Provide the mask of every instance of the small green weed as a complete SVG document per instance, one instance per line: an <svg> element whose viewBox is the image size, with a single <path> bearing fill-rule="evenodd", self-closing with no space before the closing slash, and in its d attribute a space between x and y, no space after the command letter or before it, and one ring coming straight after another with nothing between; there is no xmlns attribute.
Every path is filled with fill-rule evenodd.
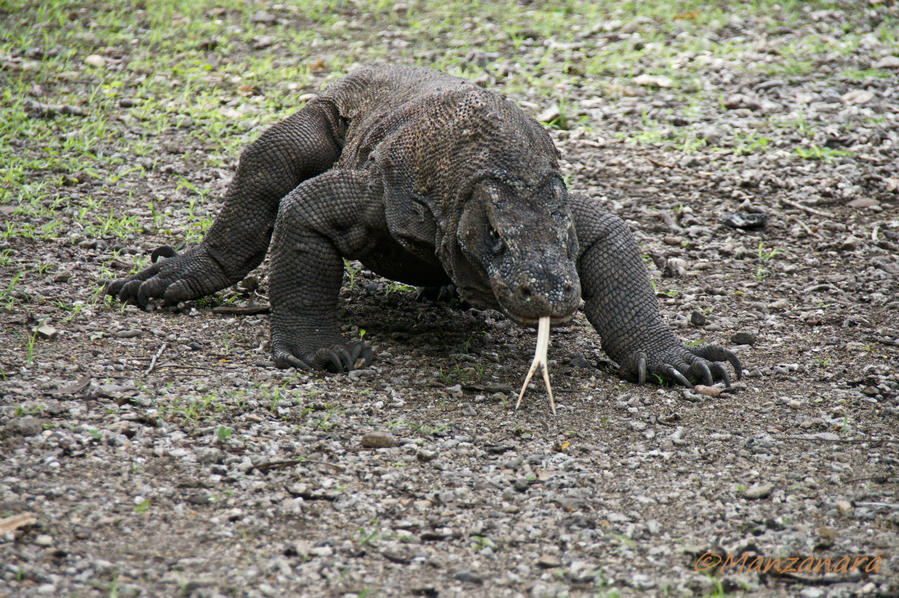
<svg viewBox="0 0 899 598"><path fill-rule="evenodd" d="M798 156L804 159L819 160L826 162L832 162L836 157L849 156L854 153L850 151L818 146L814 144L808 147L797 146L794 151Z"/></svg>
<svg viewBox="0 0 899 598"><path fill-rule="evenodd" d="M734 153L740 155L752 153L760 150L765 151L771 142L771 139L754 132L744 133L735 130L734 135L736 142L734 149Z"/></svg>
<svg viewBox="0 0 899 598"><path fill-rule="evenodd" d="M370 530L363 527L359 527L353 539L358 546L363 547L375 542L380 538L381 532L381 524L379 520L372 520L369 524L373 527Z"/></svg>
<svg viewBox="0 0 899 598"><path fill-rule="evenodd" d="M227 441L231 437L233 433L233 429L229 427L219 425L216 430L216 437L219 443L223 443Z"/></svg>
<svg viewBox="0 0 899 598"><path fill-rule="evenodd" d="M348 289L354 289L356 282L356 277L363 267L357 262L352 262L344 258L345 271L347 272L349 279L349 284Z"/></svg>
<svg viewBox="0 0 899 598"><path fill-rule="evenodd" d="M385 286L385 294L389 296L391 294L396 292L409 293L415 292L415 287L408 285L396 282L391 282Z"/></svg>

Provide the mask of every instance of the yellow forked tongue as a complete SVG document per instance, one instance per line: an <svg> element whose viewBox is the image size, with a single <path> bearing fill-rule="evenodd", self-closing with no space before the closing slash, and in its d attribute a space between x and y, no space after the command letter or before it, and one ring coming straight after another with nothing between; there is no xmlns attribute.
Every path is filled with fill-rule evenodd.
<svg viewBox="0 0 899 598"><path fill-rule="evenodd" d="M550 316L539 318L537 341L534 358L526 377L517 401L515 408L518 409L529 383L538 367L542 370L542 374L547 390L549 396L552 413L555 415L555 410L554 401L548 371L547 353L548 349L550 325Z"/></svg>

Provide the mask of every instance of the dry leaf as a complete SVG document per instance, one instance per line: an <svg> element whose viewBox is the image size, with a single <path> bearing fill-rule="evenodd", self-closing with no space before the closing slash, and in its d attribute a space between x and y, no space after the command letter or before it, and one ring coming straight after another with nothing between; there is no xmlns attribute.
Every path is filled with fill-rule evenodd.
<svg viewBox="0 0 899 598"><path fill-rule="evenodd" d="M240 96L249 97L260 94L260 90L258 86L254 85L242 85L237 88L237 92Z"/></svg>
<svg viewBox="0 0 899 598"><path fill-rule="evenodd" d="M695 385L693 389L697 392L707 396L713 397L717 397L721 394L722 390L718 388L702 385Z"/></svg>
<svg viewBox="0 0 899 598"><path fill-rule="evenodd" d="M691 10L686 12L680 13L674 16L674 20L694 20L701 16L701 12L697 10Z"/></svg>

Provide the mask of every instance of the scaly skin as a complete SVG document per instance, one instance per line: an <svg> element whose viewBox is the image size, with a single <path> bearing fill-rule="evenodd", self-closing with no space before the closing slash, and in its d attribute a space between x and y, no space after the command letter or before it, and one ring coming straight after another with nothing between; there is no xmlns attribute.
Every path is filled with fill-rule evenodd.
<svg viewBox="0 0 899 598"><path fill-rule="evenodd" d="M742 373L739 361L732 353L716 345L687 348L676 338L663 321L635 240L624 222L589 199L575 195L570 199L582 251L579 260L585 315L600 334L604 351L619 364L622 377L643 384L649 375L686 385L699 380L710 386L715 380L722 380L729 386L729 376L720 361L730 361L739 377Z"/></svg>
<svg viewBox="0 0 899 598"><path fill-rule="evenodd" d="M163 247L154 253L168 257L135 275L109 283L107 292L145 307L154 298L169 304L201 297L239 281L262 261L271 244L272 352L277 366L345 371L367 365L372 359L371 347L360 341L348 342L338 334L337 299L343 275L343 258L357 259L378 274L420 286L453 285L466 303L499 308L515 321L529 326L544 316L563 323L583 304L587 317L600 334L604 350L619 363L621 376L640 383L652 378L686 385L730 380L722 362L729 361L739 377L742 367L733 353L716 345L686 348L664 324L634 239L623 222L587 198L567 195L555 149L545 129L509 102L465 81L426 69L406 67L365 68L331 85L296 114L267 130L243 153L222 210L203 242L177 255Z"/></svg>

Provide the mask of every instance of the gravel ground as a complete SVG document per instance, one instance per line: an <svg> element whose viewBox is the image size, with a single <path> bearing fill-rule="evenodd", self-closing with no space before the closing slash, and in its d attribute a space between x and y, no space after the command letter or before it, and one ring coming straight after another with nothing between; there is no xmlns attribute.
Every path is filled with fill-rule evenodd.
<svg viewBox="0 0 899 598"><path fill-rule="evenodd" d="M220 167L207 164L190 124L159 133L154 167L107 189L91 177L64 178L48 192L103 198L144 229L125 238L87 235L65 210L57 238L3 237L5 281L40 254L55 265L43 276L24 276L0 316L0 530L0 596L416 595L420 596L709 595L894 596L899 594L899 507L896 476L899 427L899 47L863 31L896 14L895 4L873 2L852 17L861 42L848 51L822 51L810 72L774 76L740 66L782 59L771 51L810 31L837 31L845 13L812 11L797 26L771 31L763 18L737 16L707 35L718 44L742 35L758 42L729 61L692 56L708 99L690 107L660 75L604 80L602 97L574 73L562 91L572 101L551 107L522 91L509 96L561 128L553 129L571 188L592 194L631 223L644 249L665 317L685 341L717 341L738 352L746 374L728 393L623 383L583 316L551 335L550 358L558 415L552 416L541 385L533 384L520 411L512 405L533 353L535 334L492 312L418 301L414 291L352 267L342 293L347 335L364 334L377 351L373 366L343 376L275 370L269 358L267 314L221 312L265 302L267 266L213 301L148 313L98 300L98 284L132 268L136 256L188 236L188 192L179 176L210 192L202 210L214 213L237 154ZM814 558L868 557L867 568L762 572L733 564L707 569L708 554ZM639 36L651 23L624 20L603 22L560 50L569 59L593 47ZM474 50L465 59L489 64L478 81L499 88L520 64ZM179 207L167 232L159 231L143 198L165 196ZM117 120L125 156L135 131L125 103ZM29 59L24 50L5 57L4 77ZM384 38L410 42L401 23L385 27ZM520 48L525 66L533 49L554 43L538 37ZM34 99L34 106L54 105L53 89ZM876 69L881 76L846 76L847 69ZM312 91L332 74L324 72L297 94ZM3 219L31 219L4 204ZM236 124L236 133L254 137L259 129ZM255 51L284 55L277 43Z"/></svg>

